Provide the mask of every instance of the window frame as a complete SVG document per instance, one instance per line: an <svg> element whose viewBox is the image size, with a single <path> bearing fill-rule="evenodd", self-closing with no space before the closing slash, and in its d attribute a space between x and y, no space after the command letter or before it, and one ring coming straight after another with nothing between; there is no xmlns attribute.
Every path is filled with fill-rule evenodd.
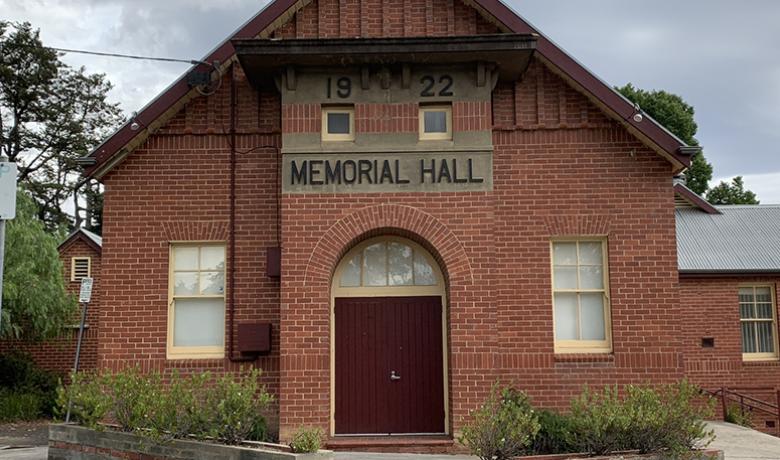
<svg viewBox="0 0 780 460"><path fill-rule="evenodd" d="M167 320L166 355L168 360L185 359L223 359L225 355L225 343L226 333L225 314L227 310L227 282L225 284L222 295L174 295L175 263L175 248L194 247L199 248L199 260L200 258L200 249L204 247L221 247L225 255L225 280L227 281L227 246L225 242L217 241L176 241L169 243L168 278L168 297ZM197 299L216 299L221 298L223 302L222 346L174 346L175 302L176 298ZM202 271L199 266L198 275Z"/></svg>
<svg viewBox="0 0 780 460"><path fill-rule="evenodd" d="M445 284L445 280L439 264L427 250L415 242L402 237L390 236L379 236L381 237L370 238L358 244L342 256L332 278L331 292L334 297L380 297L441 295ZM341 286L340 281L349 260L369 246L379 243L390 243L392 242L400 243L410 247L417 253L424 258L433 269L435 284L427 285L413 285L362 286L362 255L361 259L361 286Z"/></svg>
<svg viewBox="0 0 780 460"><path fill-rule="evenodd" d="M779 340L778 333L776 285L769 283L748 283L746 284L739 284L737 288L737 305L739 316L740 349L743 361L751 362L752 361L776 361L780 359L780 355L778 351ZM739 289L749 288L753 289L753 301L752 303L755 309L756 300L755 297L756 289L761 288L768 288L770 292L771 302L772 317L771 321L773 338L774 352L770 353L754 352L756 353L745 353L742 349L742 326L743 322L768 322L768 319L743 319L741 313L741 303L739 300Z"/></svg>
<svg viewBox="0 0 780 460"><path fill-rule="evenodd" d="M92 258L89 256L75 256L71 258L71 271L70 282L80 282L84 278L91 278L91 270L92 266L91 262ZM77 278L76 275L76 260L87 260L87 274L85 277Z"/></svg>
<svg viewBox="0 0 780 460"><path fill-rule="evenodd" d="M554 349L554 354L607 354L612 353L611 303L608 240L607 236L585 236L581 237L559 237L551 238L549 244L552 318ZM603 311L604 317L605 340L558 340L556 336L555 299L555 293L599 293L603 293L604 305ZM601 243L602 255L602 267L603 289L555 289L555 272L554 249L556 243L577 243L577 274L579 286L579 243L596 242ZM578 300L577 321L578 329L580 325L580 306Z"/></svg>
<svg viewBox="0 0 780 460"><path fill-rule="evenodd" d="M354 106L323 106L322 109L321 136L323 142L349 142L355 140L355 111ZM341 114L345 113L349 115L349 134L332 134L328 132L328 115L332 113L337 114Z"/></svg>
<svg viewBox="0 0 780 460"><path fill-rule="evenodd" d="M419 140L444 140L451 141L453 138L453 119L452 104L436 104L434 105L420 105L418 114L419 132ZM425 113L430 111L431 112L437 112L444 111L446 117L447 131L443 133L429 133L425 132Z"/></svg>

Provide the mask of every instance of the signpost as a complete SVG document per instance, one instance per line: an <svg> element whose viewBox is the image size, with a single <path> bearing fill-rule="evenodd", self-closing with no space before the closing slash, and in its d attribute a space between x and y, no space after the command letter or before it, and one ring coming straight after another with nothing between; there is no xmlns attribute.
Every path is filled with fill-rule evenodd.
<svg viewBox="0 0 780 460"><path fill-rule="evenodd" d="M73 371L72 375L75 375L78 371L79 367L80 353L88 308L88 305L91 299L93 283L93 278L85 277L81 281L79 296L79 301L82 305L82 313L79 330ZM69 424L70 420L72 400L69 396L68 407L65 422Z"/></svg>
<svg viewBox="0 0 780 460"><path fill-rule="evenodd" d="M15 163L7 162L7 158L3 155L0 155L0 327L2 324L2 305L4 256L5 234L5 228L6 220L11 220L15 218L16 208L16 195L17 167Z"/></svg>

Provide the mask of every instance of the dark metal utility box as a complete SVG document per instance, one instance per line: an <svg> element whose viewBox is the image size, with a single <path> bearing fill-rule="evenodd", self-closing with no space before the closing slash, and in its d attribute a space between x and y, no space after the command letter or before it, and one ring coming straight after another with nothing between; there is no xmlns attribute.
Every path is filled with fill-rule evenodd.
<svg viewBox="0 0 780 460"><path fill-rule="evenodd" d="M246 355L259 354L265 354L271 352L271 337L272 327L271 323L263 322L257 322L253 323L242 323L238 324L238 334L237 347L239 352Z"/></svg>
<svg viewBox="0 0 780 460"><path fill-rule="evenodd" d="M267 276L271 278L280 278L281 274L281 247L269 247L265 249L267 250L266 259L266 268Z"/></svg>

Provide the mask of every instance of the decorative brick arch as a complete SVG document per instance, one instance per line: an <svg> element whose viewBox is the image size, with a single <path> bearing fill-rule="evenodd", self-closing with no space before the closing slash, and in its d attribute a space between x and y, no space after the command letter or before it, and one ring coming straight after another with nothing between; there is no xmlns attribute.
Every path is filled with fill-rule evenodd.
<svg viewBox="0 0 780 460"><path fill-rule="evenodd" d="M304 285L329 284L333 273L342 257L359 242L372 237L384 235L395 235L405 237L423 246L436 260L449 284L473 284L473 277L469 259L458 237L437 218L414 207L394 204L383 204L363 208L338 220L320 238L310 256L305 270Z"/></svg>

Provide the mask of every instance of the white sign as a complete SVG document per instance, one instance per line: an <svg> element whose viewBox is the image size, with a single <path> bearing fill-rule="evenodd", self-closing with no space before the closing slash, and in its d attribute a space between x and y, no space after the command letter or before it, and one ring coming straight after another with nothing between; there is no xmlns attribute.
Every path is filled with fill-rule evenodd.
<svg viewBox="0 0 780 460"><path fill-rule="evenodd" d="M82 303L89 303L91 298L93 282L93 278L89 278L85 277L86 278L82 278L80 287L79 302Z"/></svg>
<svg viewBox="0 0 780 460"><path fill-rule="evenodd" d="M16 204L17 164L9 162L0 162L0 220L10 220L15 218Z"/></svg>

